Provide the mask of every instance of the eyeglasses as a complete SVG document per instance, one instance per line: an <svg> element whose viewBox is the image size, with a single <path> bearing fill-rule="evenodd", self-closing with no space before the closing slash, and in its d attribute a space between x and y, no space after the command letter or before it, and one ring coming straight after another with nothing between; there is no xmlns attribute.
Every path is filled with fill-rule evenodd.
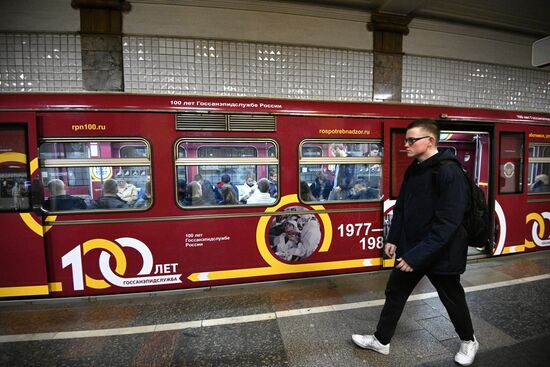
<svg viewBox="0 0 550 367"><path fill-rule="evenodd" d="M404 139L404 144L409 144L410 146L414 144L419 140L431 137L432 136L422 136L424 137L412 138L408 138Z"/></svg>

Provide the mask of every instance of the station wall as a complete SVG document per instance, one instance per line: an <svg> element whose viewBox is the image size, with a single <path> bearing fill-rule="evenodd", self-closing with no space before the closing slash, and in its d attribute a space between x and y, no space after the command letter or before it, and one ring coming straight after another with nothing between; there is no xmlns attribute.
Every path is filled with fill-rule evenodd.
<svg viewBox="0 0 550 367"><path fill-rule="evenodd" d="M271 4L267 2L187 1L185 6L175 6L174 2L132 1L132 10L124 15L123 32L124 90L128 92L153 93L170 93L357 101L372 100L372 33L365 28L371 16L366 12L336 9L315 5ZM530 47L534 39L526 36L462 25L415 19L410 24L410 32L403 40L402 102L442 104L550 112L550 72L546 69L535 69L530 66ZM0 16L0 91L78 91L83 89L82 82L79 25L79 11L71 8L67 0L21 0L17 2L2 2Z"/></svg>

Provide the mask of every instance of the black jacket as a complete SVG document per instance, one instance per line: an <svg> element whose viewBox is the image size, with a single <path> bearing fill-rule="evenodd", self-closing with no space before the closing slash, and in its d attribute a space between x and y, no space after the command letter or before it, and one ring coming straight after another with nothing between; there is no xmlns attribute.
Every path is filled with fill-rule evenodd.
<svg viewBox="0 0 550 367"><path fill-rule="evenodd" d="M321 183L318 177L317 177L311 185L310 190L312 194L316 199L321 200L327 200L333 187L332 181L326 180L325 179L324 183Z"/></svg>
<svg viewBox="0 0 550 367"><path fill-rule="evenodd" d="M437 154L422 162L414 161L407 169L393 213L394 213L387 241L397 246L397 258L401 257L415 270L436 274L460 274L464 272L466 263L467 249L466 240L467 236L466 231L461 224L469 202L468 184L459 164L439 165L440 160L457 160L455 156L447 150ZM438 175L433 174L434 168L440 166Z"/></svg>
<svg viewBox="0 0 550 367"><path fill-rule="evenodd" d="M51 197L46 200L43 205L46 210L54 211L71 210L85 209L87 208L86 204L83 199L79 197L63 194L65 195L60 195Z"/></svg>
<svg viewBox="0 0 550 367"><path fill-rule="evenodd" d="M103 196L96 200L90 205L90 209L122 209L131 208L128 204L117 196Z"/></svg>

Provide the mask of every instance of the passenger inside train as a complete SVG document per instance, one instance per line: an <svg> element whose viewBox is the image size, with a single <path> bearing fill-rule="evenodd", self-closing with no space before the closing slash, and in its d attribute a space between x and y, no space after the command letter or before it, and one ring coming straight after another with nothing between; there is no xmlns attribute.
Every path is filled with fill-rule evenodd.
<svg viewBox="0 0 550 367"><path fill-rule="evenodd" d="M62 180L58 179L52 179L47 185L50 195L50 197L46 199L43 205L46 210L56 211L69 210L74 210L85 209L87 208L86 204L83 199L78 197L66 194L65 184Z"/></svg>
<svg viewBox="0 0 550 367"><path fill-rule="evenodd" d="M316 200L317 201L322 201L327 200L329 196L332 189L332 182L328 180L326 173L322 171L318 171L316 175L314 182L310 185L311 192Z"/></svg>
<svg viewBox="0 0 550 367"><path fill-rule="evenodd" d="M143 195L138 199L134 205L134 208L148 208L151 204L152 199L151 194L151 183L149 180L145 185L145 189Z"/></svg>
<svg viewBox="0 0 550 367"><path fill-rule="evenodd" d="M303 202L319 202L369 200L379 200L382 194L380 186L383 162L383 151L381 143L362 142L358 143L328 143L324 141L309 141L302 145L302 162L300 166L301 175L300 180L307 183L313 197L301 196ZM322 157L322 164L312 164L316 162L320 162Z"/></svg>
<svg viewBox="0 0 550 367"><path fill-rule="evenodd" d="M187 191L188 197L187 201L187 205L195 206L199 206L206 205L203 196L202 186L196 181L192 181L188 186Z"/></svg>
<svg viewBox="0 0 550 367"><path fill-rule="evenodd" d="M246 204L249 198L256 192L257 188L257 184L252 174L247 174L244 184L238 186L239 196L239 201L244 204Z"/></svg>
<svg viewBox="0 0 550 367"><path fill-rule="evenodd" d="M239 197L239 191L237 187L231 180L231 176L228 174L223 174L221 177L219 184L218 182L218 187L220 187L223 185L229 185L232 189L234 192L235 197L238 199Z"/></svg>
<svg viewBox="0 0 550 367"><path fill-rule="evenodd" d="M535 177L534 181L531 185L530 187L530 191L536 193L550 192L550 183L549 176L545 174L540 174Z"/></svg>
<svg viewBox="0 0 550 367"><path fill-rule="evenodd" d="M269 181L265 178L263 178L258 181L257 186L258 189L254 191L251 195L247 200L247 204L272 204L277 200L269 195Z"/></svg>
<svg viewBox="0 0 550 367"><path fill-rule="evenodd" d="M89 209L123 209L130 208L127 202L121 199L118 195L118 186L117 182L113 179L109 179L104 182L102 191L104 195L98 199L94 201L90 204Z"/></svg>
<svg viewBox="0 0 550 367"><path fill-rule="evenodd" d="M222 197L222 201L218 203L221 205L237 205L240 203L239 202L236 195L234 190L231 185L227 184L223 184L220 189Z"/></svg>
<svg viewBox="0 0 550 367"><path fill-rule="evenodd" d="M131 183L127 182L125 178L120 178L117 180L118 186L118 192L117 194L119 198L126 202L129 206L133 206L133 204L138 200L139 191L137 187Z"/></svg>
<svg viewBox="0 0 550 367"><path fill-rule="evenodd" d="M300 181L300 196L303 201L308 202L312 201L316 201L316 199L313 195L311 190L310 187L307 182L303 181Z"/></svg>
<svg viewBox="0 0 550 367"><path fill-rule="evenodd" d="M269 183L269 193L271 197L276 198L277 198L278 194L278 186L277 188L278 182L278 174L276 170L275 169L271 169L270 171L269 169L269 175L268 179Z"/></svg>

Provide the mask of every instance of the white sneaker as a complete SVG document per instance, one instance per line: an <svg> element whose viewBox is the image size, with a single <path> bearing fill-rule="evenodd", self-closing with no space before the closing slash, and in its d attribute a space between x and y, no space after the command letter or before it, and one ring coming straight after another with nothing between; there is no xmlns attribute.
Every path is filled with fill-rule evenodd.
<svg viewBox="0 0 550 367"><path fill-rule="evenodd" d="M474 335L474 341L462 341L459 350L455 356L454 361L459 364L463 366L467 366L472 364L474 360L479 347L479 344L477 340Z"/></svg>
<svg viewBox="0 0 550 367"><path fill-rule="evenodd" d="M389 355L390 344L384 345L379 342L377 338L373 335L363 335L353 334L352 337L353 342L358 346L364 349L369 349L385 355Z"/></svg>

